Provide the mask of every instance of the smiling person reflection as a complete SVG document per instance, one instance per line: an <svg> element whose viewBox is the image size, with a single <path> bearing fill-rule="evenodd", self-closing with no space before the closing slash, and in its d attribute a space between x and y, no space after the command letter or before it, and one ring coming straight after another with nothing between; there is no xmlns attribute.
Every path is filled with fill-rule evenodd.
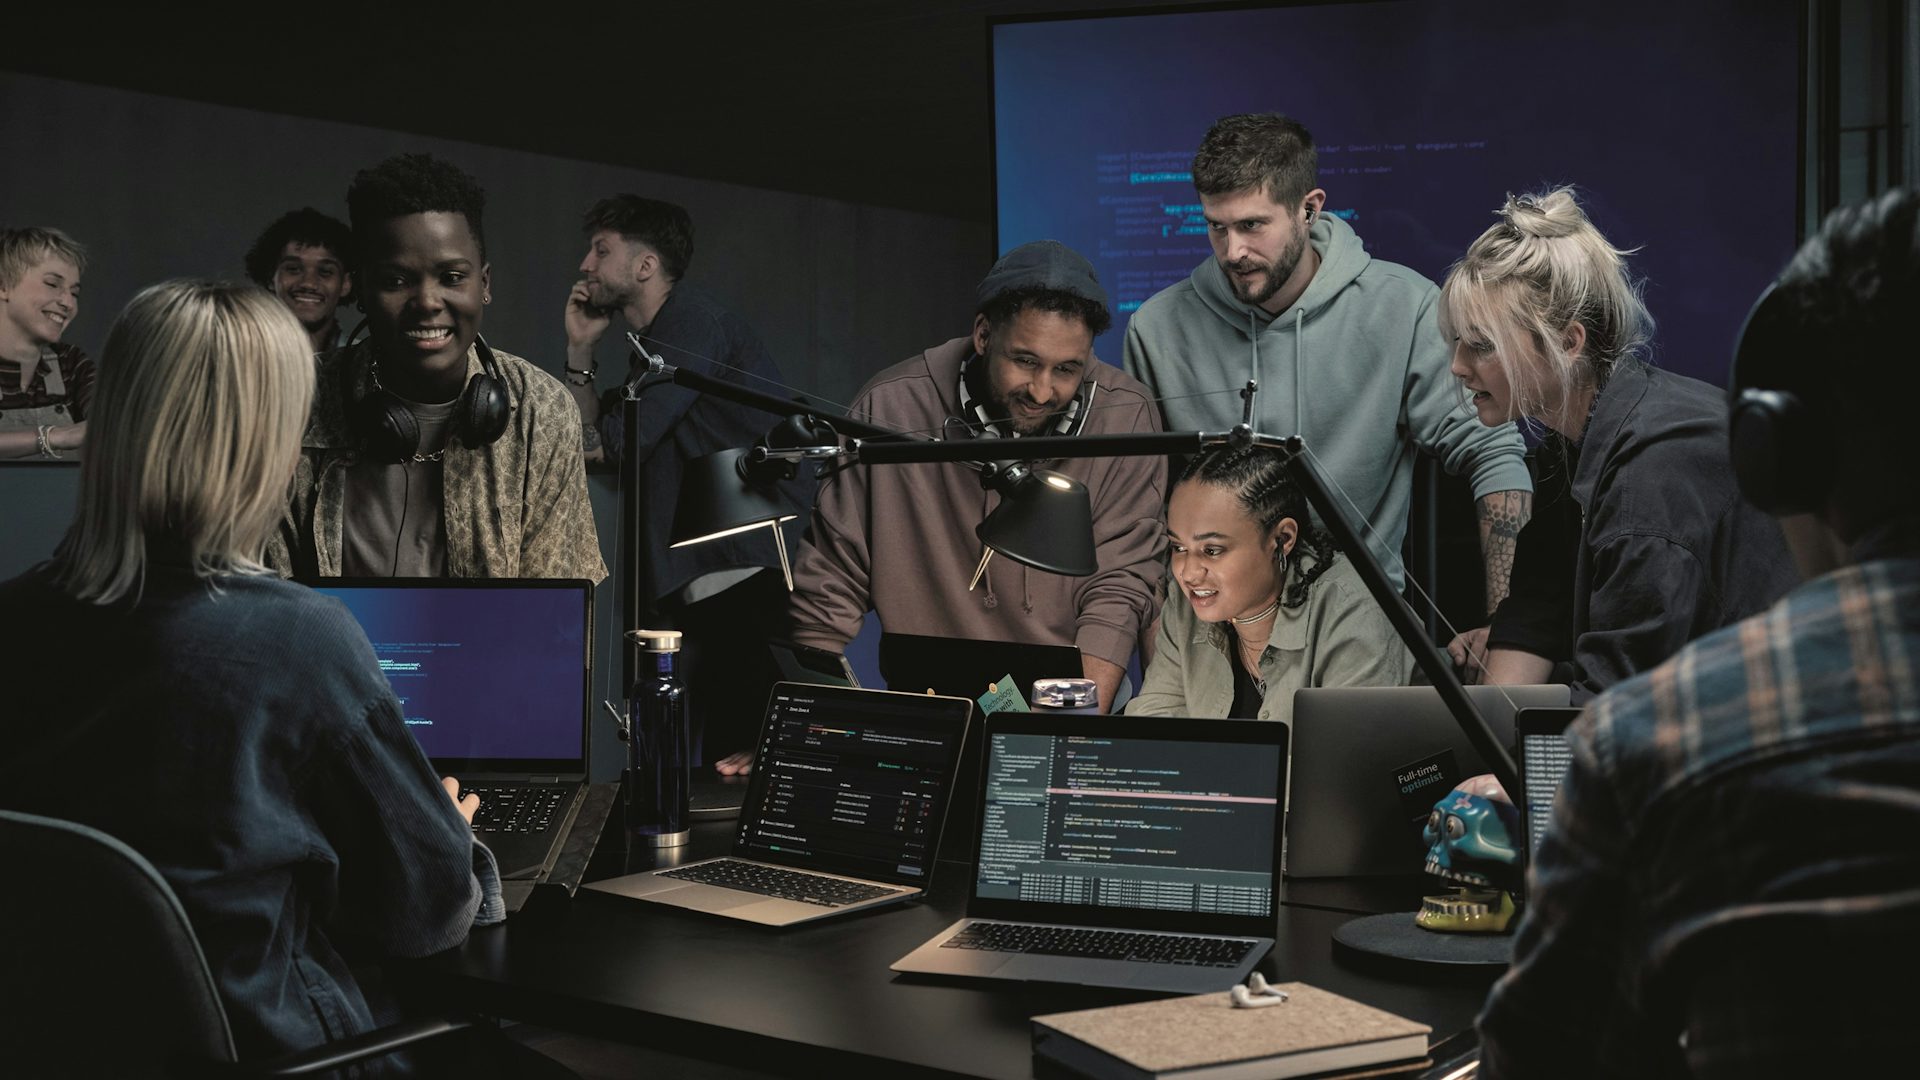
<svg viewBox="0 0 1920 1080"><path fill-rule="evenodd" d="M1165 601L1152 665L1145 672L1142 691L1126 707L1127 714L1291 721L1293 693L1303 687L1405 684L1412 659L1348 560L1337 552L1324 530L1311 523L1305 498L1284 472L1284 454L1267 448L1215 446L1194 457L1170 499L1167 517L1172 576L1180 588Z"/></svg>
<svg viewBox="0 0 1920 1080"><path fill-rule="evenodd" d="M310 207L286 213L269 225L255 241L244 259L248 277L284 302L300 322L318 356L338 346L341 331L336 313L341 304L353 298L353 246L350 226Z"/></svg>
<svg viewBox="0 0 1920 1080"><path fill-rule="evenodd" d="M87 265L85 249L61 231L49 228L0 229L0 459L60 459L83 446L95 375L94 363L77 347L59 341L78 313L81 277Z"/></svg>

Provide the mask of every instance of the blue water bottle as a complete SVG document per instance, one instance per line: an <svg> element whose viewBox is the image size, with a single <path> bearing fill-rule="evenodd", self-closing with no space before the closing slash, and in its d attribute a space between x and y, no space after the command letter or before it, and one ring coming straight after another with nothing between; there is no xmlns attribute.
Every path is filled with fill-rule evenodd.
<svg viewBox="0 0 1920 1080"><path fill-rule="evenodd" d="M689 837L689 728L688 691L679 680L677 669L681 632L670 630L638 630L629 634L653 662L638 675L629 695L631 726L623 790L625 825L634 842L659 847L684 845Z"/></svg>

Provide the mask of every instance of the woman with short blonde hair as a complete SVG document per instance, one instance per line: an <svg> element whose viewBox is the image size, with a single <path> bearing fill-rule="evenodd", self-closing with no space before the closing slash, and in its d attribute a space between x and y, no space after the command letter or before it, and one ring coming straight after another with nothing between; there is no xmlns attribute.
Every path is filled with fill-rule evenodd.
<svg viewBox="0 0 1920 1080"><path fill-rule="evenodd" d="M110 834L148 857L180 898L217 983L242 1061L290 1052L371 1030L378 1020L333 939L344 934L388 955L421 956L458 945L472 925L504 917L496 865L468 827L477 799L456 801L457 783L437 778L412 736L365 635L342 604L264 570L261 551L282 517L315 386L309 344L291 312L255 286L177 281L139 293L108 333L76 517L53 559L0 586L0 651L8 670L0 781L8 808L82 823ZM111 783L76 782L105 774Z"/></svg>
<svg viewBox="0 0 1920 1080"><path fill-rule="evenodd" d="M1490 627L1461 634L1448 647L1455 661L1490 683L1570 682L1576 702L1666 659L1694 637L1762 610L1798 581L1777 523L1739 497L1729 462L1724 391L1651 365L1653 322L1625 257L1586 216L1572 187L1559 187L1537 194L1512 196L1447 275L1442 287L1440 327L1455 342L1452 367L1483 423L1493 427L1527 417L1546 426L1533 519L1519 535L1509 597L1497 608Z"/></svg>

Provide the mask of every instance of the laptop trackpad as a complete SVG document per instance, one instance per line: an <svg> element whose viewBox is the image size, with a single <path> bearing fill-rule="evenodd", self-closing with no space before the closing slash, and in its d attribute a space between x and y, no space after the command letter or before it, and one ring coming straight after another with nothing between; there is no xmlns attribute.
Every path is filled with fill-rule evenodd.
<svg viewBox="0 0 1920 1080"><path fill-rule="evenodd" d="M652 872L644 872L586 884L582 888L636 898L651 899L694 910L713 912L725 911L759 902L766 898L757 895L664 877Z"/></svg>

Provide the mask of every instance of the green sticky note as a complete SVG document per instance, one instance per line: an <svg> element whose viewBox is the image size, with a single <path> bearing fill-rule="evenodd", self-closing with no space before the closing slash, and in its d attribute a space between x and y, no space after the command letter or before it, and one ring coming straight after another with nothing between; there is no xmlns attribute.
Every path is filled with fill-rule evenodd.
<svg viewBox="0 0 1920 1080"><path fill-rule="evenodd" d="M990 685L987 693L979 697L977 701L984 714L999 712L1023 712L1030 711L1012 676L1008 674Z"/></svg>

